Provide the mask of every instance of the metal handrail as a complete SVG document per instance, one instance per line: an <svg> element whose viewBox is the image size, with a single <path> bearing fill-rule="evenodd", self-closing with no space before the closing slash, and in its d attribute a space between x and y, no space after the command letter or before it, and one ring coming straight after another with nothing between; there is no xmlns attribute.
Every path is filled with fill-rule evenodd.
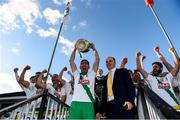
<svg viewBox="0 0 180 120"><path fill-rule="evenodd" d="M49 93L48 94L49 98L50 97L57 102L63 105L68 108L70 108L70 106L66 104L53 95Z"/></svg>
<svg viewBox="0 0 180 120"><path fill-rule="evenodd" d="M10 119L33 119L35 118L40 119L38 118L45 119L50 119L54 117L56 120L56 118L61 119L66 119L68 116L68 111L70 107L56 97L51 94L47 92L44 92L31 98L23 101L19 102L7 107L0 110L0 118L7 117ZM38 102L44 106L40 106L40 108L37 106L38 100L42 100ZM47 101L46 102L42 104L43 99L47 99ZM55 106L53 105L56 105L56 109L52 108ZM52 103L54 104L50 104L50 100ZM50 115L50 117L48 113L52 114ZM51 109L48 108L51 107Z"/></svg>
<svg viewBox="0 0 180 120"><path fill-rule="evenodd" d="M171 106L165 101L154 92L147 86L145 85L141 85L140 88L142 88L143 92L144 90L145 97L149 99L149 100L146 100L146 103L150 100L151 104L152 107L154 105L156 109L157 108L156 112L157 110L160 111L161 112L163 116L160 115L161 118L165 118L163 117L170 119L175 119L180 118L180 112L179 112L172 108L172 106ZM156 114L158 114L157 112Z"/></svg>
<svg viewBox="0 0 180 120"><path fill-rule="evenodd" d="M45 93L40 93L42 94L39 94L33 97L26 100L24 100L20 102L19 102L7 107L0 110L0 115L4 115L2 114L7 111L11 111L17 108L18 108L18 107L30 102L39 98L43 96L44 94Z"/></svg>

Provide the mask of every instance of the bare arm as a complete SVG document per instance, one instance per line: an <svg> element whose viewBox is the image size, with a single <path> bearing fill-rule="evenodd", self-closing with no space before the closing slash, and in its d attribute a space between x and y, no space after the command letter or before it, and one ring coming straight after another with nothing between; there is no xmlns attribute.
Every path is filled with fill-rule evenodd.
<svg viewBox="0 0 180 120"><path fill-rule="evenodd" d="M74 77L70 71L67 72L68 74L71 78L72 79L68 82L71 84L74 83Z"/></svg>
<svg viewBox="0 0 180 120"><path fill-rule="evenodd" d="M20 82L19 81L20 78L18 74L18 68L14 68L15 77L18 83L22 89L24 89Z"/></svg>
<svg viewBox="0 0 180 120"><path fill-rule="evenodd" d="M75 47L70 57L70 65L73 73L74 72L78 69L77 68L75 62L74 63L75 57L76 49Z"/></svg>
<svg viewBox="0 0 180 120"><path fill-rule="evenodd" d="M43 77L43 73L42 71L38 78L36 83L39 87L43 89L47 89L47 85L46 84L42 82Z"/></svg>
<svg viewBox="0 0 180 120"><path fill-rule="evenodd" d="M125 68L126 63L127 65L128 59L127 58L123 58L121 61L120 68Z"/></svg>
<svg viewBox="0 0 180 120"><path fill-rule="evenodd" d="M160 51L160 47L158 46L157 45L154 49L155 52L158 57L166 67L169 72L171 72L173 68L171 64L169 64L169 63L164 57L161 53Z"/></svg>
<svg viewBox="0 0 180 120"><path fill-rule="evenodd" d="M19 77L18 72L18 68L14 68L14 71L15 77L18 83L19 83Z"/></svg>
<svg viewBox="0 0 180 120"><path fill-rule="evenodd" d="M95 54L95 60L93 65L93 69L95 73L97 72L99 65L100 58L98 53L96 49L94 43L92 47L92 48Z"/></svg>
<svg viewBox="0 0 180 120"><path fill-rule="evenodd" d="M171 73L174 77L178 74L179 70L180 66L179 68L180 64L180 63L179 59L176 54L174 49L172 48L170 48L169 51L172 55L174 60L175 66L172 70Z"/></svg>
<svg viewBox="0 0 180 120"><path fill-rule="evenodd" d="M148 77L148 73L142 68L140 60L141 53L140 52L136 52L136 62L137 70L142 74L144 78L147 78Z"/></svg>
<svg viewBox="0 0 180 120"><path fill-rule="evenodd" d="M24 87L28 88L30 84L29 81L25 80L24 78L26 71L30 69L30 66L28 65L26 65L21 74L19 79L19 83L23 85Z"/></svg>
<svg viewBox="0 0 180 120"><path fill-rule="evenodd" d="M61 100L61 101L65 103L66 99L66 95L62 95Z"/></svg>
<svg viewBox="0 0 180 120"><path fill-rule="evenodd" d="M67 67L64 67L61 71L60 70L59 77L61 80L64 72L65 71L67 71Z"/></svg>
<svg viewBox="0 0 180 120"><path fill-rule="evenodd" d="M146 57L147 56L142 56L140 60L142 61L140 61L141 63L142 69L144 69L144 61Z"/></svg>

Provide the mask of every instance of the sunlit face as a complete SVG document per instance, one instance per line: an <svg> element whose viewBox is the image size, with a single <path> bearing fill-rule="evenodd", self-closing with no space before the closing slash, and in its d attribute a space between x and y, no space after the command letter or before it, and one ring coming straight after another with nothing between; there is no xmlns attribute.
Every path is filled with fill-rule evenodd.
<svg viewBox="0 0 180 120"><path fill-rule="evenodd" d="M52 77L52 82L55 86L56 85L59 83L59 78L57 74L54 74Z"/></svg>
<svg viewBox="0 0 180 120"><path fill-rule="evenodd" d="M32 76L34 77L31 77L30 81L33 83L36 83L37 79L36 76Z"/></svg>
<svg viewBox="0 0 180 120"><path fill-rule="evenodd" d="M162 73L162 69L159 65L155 64L153 64L152 67L153 67L153 71L152 71L154 76L157 76L161 74Z"/></svg>
<svg viewBox="0 0 180 120"><path fill-rule="evenodd" d="M87 74L89 69L89 65L87 61L82 61L80 65L81 72L85 74Z"/></svg>
<svg viewBox="0 0 180 120"><path fill-rule="evenodd" d="M133 81L138 83L141 79L140 74L137 72L136 72L132 74L132 79Z"/></svg>
<svg viewBox="0 0 180 120"><path fill-rule="evenodd" d="M115 64L116 64L113 58L112 57L108 57L106 60L106 66L108 70L110 70L114 68L115 68Z"/></svg>

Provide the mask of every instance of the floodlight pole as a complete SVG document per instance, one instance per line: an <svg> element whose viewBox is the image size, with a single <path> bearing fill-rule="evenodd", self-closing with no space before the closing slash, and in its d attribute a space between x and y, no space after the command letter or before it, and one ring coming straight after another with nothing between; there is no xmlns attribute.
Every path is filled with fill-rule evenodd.
<svg viewBox="0 0 180 120"><path fill-rule="evenodd" d="M67 2L66 8L64 12L64 15L61 21L61 23L58 34L54 47L53 51L49 65L47 72L47 74L44 81L46 84L46 82L48 78L48 77L51 67L54 56L54 55L56 51L57 46L61 31L64 23L65 17L69 14L70 6L70 2Z"/></svg>
<svg viewBox="0 0 180 120"><path fill-rule="evenodd" d="M179 57L175 49L173 44L170 39L170 38L167 33L161 22L154 9L150 4L149 6L151 10L159 25L161 30L166 38L166 39L168 42L171 48L173 48L177 57L179 58Z"/></svg>

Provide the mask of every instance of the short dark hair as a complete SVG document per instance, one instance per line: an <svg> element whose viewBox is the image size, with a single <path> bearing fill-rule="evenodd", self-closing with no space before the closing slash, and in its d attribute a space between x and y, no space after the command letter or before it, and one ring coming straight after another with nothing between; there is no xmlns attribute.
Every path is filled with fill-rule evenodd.
<svg viewBox="0 0 180 120"><path fill-rule="evenodd" d="M116 61L114 57L110 56L106 58L112 58L115 63L116 63Z"/></svg>
<svg viewBox="0 0 180 120"><path fill-rule="evenodd" d="M129 74L130 73L133 73L132 70L128 69Z"/></svg>
<svg viewBox="0 0 180 120"><path fill-rule="evenodd" d="M88 67L89 65L89 61L87 59L83 59L82 61L81 59L81 63L85 61L88 63Z"/></svg>
<svg viewBox="0 0 180 120"><path fill-rule="evenodd" d="M156 62L158 61L152 63L153 66L154 64L159 65L162 69L163 67L163 66L161 62Z"/></svg>
<svg viewBox="0 0 180 120"><path fill-rule="evenodd" d="M53 74L53 77L58 77L58 74Z"/></svg>
<svg viewBox="0 0 180 120"><path fill-rule="evenodd" d="M36 74L41 74L41 72L37 72L34 74L38 75Z"/></svg>
<svg viewBox="0 0 180 120"><path fill-rule="evenodd" d="M36 76L32 76L31 75L30 80L34 78Z"/></svg>

